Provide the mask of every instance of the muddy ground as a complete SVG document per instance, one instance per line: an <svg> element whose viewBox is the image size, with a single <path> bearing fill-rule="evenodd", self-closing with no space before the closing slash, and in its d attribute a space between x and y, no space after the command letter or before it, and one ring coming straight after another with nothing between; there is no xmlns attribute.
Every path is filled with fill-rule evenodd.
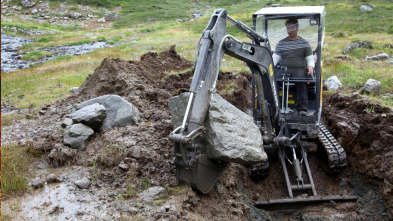
<svg viewBox="0 0 393 221"><path fill-rule="evenodd" d="M186 185L178 183L175 177L175 166L171 163L174 156L172 145L167 137L173 129L167 101L172 97L188 90L193 72L193 63L181 58L172 46L169 50L161 53L151 52L144 54L139 61L126 61L118 59L104 59L99 67L92 73L75 93L60 102L43 107L31 120L23 120L11 126L5 127L1 143L16 142L23 144L31 143L33 148L48 152L55 149L67 148L62 145L62 129L60 125L63 119L71 113L77 103L106 94L117 94L132 102L142 112L143 122L137 125L105 130L95 134L84 151L80 151L66 156L48 157L38 160L35 166L35 175L45 177L50 173L56 173L63 181L58 184L47 184L34 194L26 194L21 198L3 200L3 211L16 220L55 220L59 218L82 220L98 219L103 220L123 219L176 220L386 220L393 219L393 147L393 117L391 110L361 99L359 95L344 96L339 94L324 99L323 121L344 148L348 156L348 167L339 173L327 174L322 168L316 155L310 154L309 159L318 195L356 195L360 197L357 202L336 203L332 202L307 207L288 213L270 211L254 208L253 202L279 198L286 198L287 194L281 166L275 157L270 157L270 176L260 181L252 181L249 177L249 168L238 164L230 164L211 192L204 195L193 191ZM250 106L250 73L220 73L217 89L222 96L243 111L247 111ZM139 193L153 186L166 188L166 195L155 201L146 201ZM87 190L81 190L73 185L73 180L87 176L93 183ZM119 167L120 162L127 165L126 169ZM16 209L11 206L19 203L20 207Z"/></svg>

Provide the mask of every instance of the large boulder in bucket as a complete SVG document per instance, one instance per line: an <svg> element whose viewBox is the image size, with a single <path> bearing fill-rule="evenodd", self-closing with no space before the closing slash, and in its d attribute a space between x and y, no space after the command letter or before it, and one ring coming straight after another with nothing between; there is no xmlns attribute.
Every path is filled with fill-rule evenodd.
<svg viewBox="0 0 393 221"><path fill-rule="evenodd" d="M205 121L205 126L208 132L202 136L203 150L209 158L228 162L232 162L244 164L253 164L259 162L263 162L267 161L267 154L264 152L262 135L250 116L238 109L220 96L219 94L214 93L211 99L208 115ZM189 96L189 93L184 93L180 95L172 98L169 100L169 105L172 117L172 123L175 128L181 125L183 119Z"/></svg>

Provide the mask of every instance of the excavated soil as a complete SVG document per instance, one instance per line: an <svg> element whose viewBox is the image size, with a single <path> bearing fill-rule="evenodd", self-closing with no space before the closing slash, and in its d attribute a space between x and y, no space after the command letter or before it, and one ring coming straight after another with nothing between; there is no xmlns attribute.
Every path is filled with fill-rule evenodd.
<svg viewBox="0 0 393 221"><path fill-rule="evenodd" d="M249 177L249 167L237 164L230 164L210 193L201 194L179 184L175 177L175 167L171 162L174 156L172 144L167 137L173 129L168 104L170 98L188 90L193 72L193 64L179 56L173 45L169 50L161 53L151 52L143 55L139 61L126 61L118 59L104 59L99 67L89 76L77 92L60 102L44 107L36 119L29 121L47 128L53 128L59 132L55 133L43 130L32 132L34 139L33 146L37 149L44 145L47 151L61 146L61 129L47 125L57 125L74 110L74 104L105 94L118 94L138 107L142 114L143 122L137 125L105 130L95 134L85 149L66 159L48 161L52 167L68 168L81 167L89 169L93 181L92 191L105 189L120 195L128 204L139 205L137 215L128 209L128 217L134 217L154 219L185 220L388 220L393 218L393 147L393 116L390 110L361 99L357 96L334 95L324 101L323 117L325 124L343 146L348 156L348 167L339 173L329 174L323 170L316 155L310 154L309 159L318 195L356 195L360 197L357 202L336 203L332 202L306 207L290 213L272 212L253 207L255 201L288 197L281 166L276 157L270 157L270 176L260 181L252 181ZM223 97L243 111L249 111L251 96L251 74L247 72L240 73L220 73L217 90ZM145 205L141 207L136 195L148 186L162 186L170 190L169 195L164 202L166 212L159 211L162 203ZM120 162L130 166L126 170L119 167ZM186 190L177 190L181 187Z"/></svg>

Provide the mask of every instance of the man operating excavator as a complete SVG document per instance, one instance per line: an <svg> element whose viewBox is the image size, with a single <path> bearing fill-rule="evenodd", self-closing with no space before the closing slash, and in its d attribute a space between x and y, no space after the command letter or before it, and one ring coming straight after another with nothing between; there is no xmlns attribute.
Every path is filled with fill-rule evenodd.
<svg viewBox="0 0 393 221"><path fill-rule="evenodd" d="M292 78L306 78L307 74L312 75L314 71L314 58L312 54L312 50L309 42L298 35L298 31L299 25L297 19L288 19L285 23L288 36L280 41L279 42L276 47L273 57L274 66L276 66L279 61L281 61L281 69ZM306 82L296 82L297 92L297 102L296 106L297 110L301 116L306 116L308 107L308 100L307 87ZM305 61L307 64L307 70L305 70Z"/></svg>

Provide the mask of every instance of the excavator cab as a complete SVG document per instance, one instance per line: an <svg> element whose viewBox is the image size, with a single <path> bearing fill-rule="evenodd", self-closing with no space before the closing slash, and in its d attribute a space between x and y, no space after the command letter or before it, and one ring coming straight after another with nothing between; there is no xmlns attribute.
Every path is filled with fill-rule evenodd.
<svg viewBox="0 0 393 221"><path fill-rule="evenodd" d="M273 54L277 50L279 41L288 37L286 26L286 21L290 19L296 19L298 22L298 36L306 40L310 44L314 61L314 73L311 75L297 76L289 71L287 67L283 65L281 60L274 67L274 72L280 104L280 113L282 117L288 125L289 132L295 130L299 130L312 139L316 137L318 129L316 125L320 122L322 99L322 50L324 35L324 31L325 11L324 6L305 6L301 7L265 7L256 12L253 16L253 25L256 32L268 40L267 44ZM297 84L305 84L306 89L307 109L305 116L300 116L297 107L298 98L300 95L297 89ZM262 120L258 117L261 116L258 101L256 98L255 84L253 84L253 114L256 121ZM291 43L290 49L305 47L303 44ZM306 62L304 72L307 72ZM316 148L310 146L308 148Z"/></svg>

